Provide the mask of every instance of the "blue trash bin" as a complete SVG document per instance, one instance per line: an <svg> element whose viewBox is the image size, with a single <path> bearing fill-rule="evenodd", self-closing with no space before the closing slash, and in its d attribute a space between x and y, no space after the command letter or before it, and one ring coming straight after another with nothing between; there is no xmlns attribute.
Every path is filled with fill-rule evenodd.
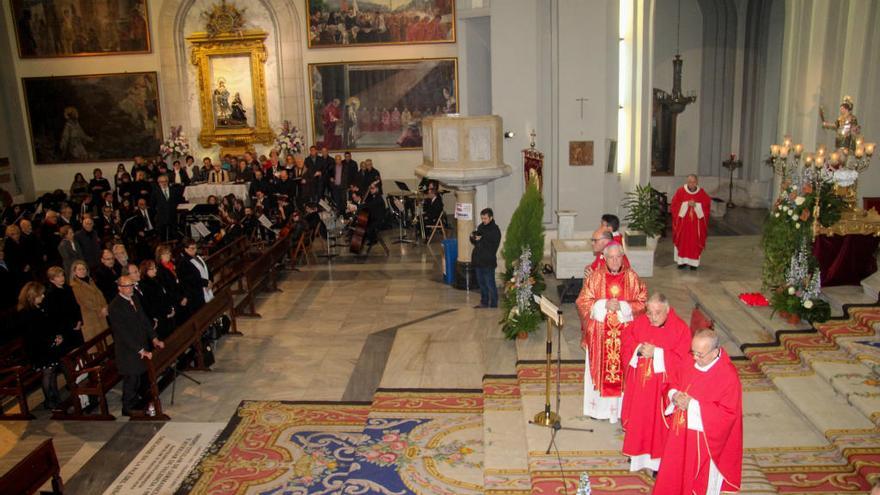
<svg viewBox="0 0 880 495"><path fill-rule="evenodd" d="M443 272L443 279L444 283L452 285L455 281L455 270L457 259L457 239L446 239L441 241L443 256L443 264L442 268Z"/></svg>

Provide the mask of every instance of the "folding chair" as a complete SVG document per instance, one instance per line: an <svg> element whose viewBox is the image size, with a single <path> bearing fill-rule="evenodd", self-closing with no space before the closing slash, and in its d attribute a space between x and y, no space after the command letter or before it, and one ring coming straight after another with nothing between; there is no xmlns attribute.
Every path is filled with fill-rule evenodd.
<svg viewBox="0 0 880 495"><path fill-rule="evenodd" d="M438 228L441 231L443 239L447 239L447 235L446 230L444 225L445 221L445 213L439 216L436 222L432 225L426 226L426 229L431 231L431 232L426 242L426 245L430 243L437 232Z"/></svg>

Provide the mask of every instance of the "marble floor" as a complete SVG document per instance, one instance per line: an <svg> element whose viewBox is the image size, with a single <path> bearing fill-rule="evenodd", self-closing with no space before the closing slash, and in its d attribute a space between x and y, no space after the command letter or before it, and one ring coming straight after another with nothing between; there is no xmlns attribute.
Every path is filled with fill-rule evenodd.
<svg viewBox="0 0 880 495"><path fill-rule="evenodd" d="M260 295L257 309L263 318L241 318L238 324L243 336L224 337L215 348L216 362L211 371L191 373L202 385L178 378L172 406L169 388L162 394L163 403L173 422L225 424L242 400L369 401L377 388L436 388L481 389L484 375L515 375L517 360L541 359L544 355L543 332L516 342L504 340L498 326L499 310L473 308L480 294L457 290L441 282L439 244L427 246L393 245L389 258L376 250L366 260L343 257L285 272L278 284L282 292ZM51 422L44 411L35 422L0 422L0 473L7 469L47 436L54 438L69 493L101 493L158 428L131 424L123 419L112 422ZM753 281L760 278L760 253L757 235L711 235L699 271L678 270L672 259L670 238L661 239L656 255L654 277L647 280L650 291L663 291L685 320L694 306L688 288L727 281ZM797 416L777 394L756 390L751 433L746 447L790 444L817 446L827 444L823 436L800 421L789 421L787 429L777 430L760 425L781 424L784 415ZM579 322L573 305L564 305L562 359L582 360ZM603 437L602 449L615 450L620 447L612 431ZM119 387L111 396L113 411L119 413ZM762 423L759 418L781 419ZM564 409L577 410L566 403Z"/></svg>

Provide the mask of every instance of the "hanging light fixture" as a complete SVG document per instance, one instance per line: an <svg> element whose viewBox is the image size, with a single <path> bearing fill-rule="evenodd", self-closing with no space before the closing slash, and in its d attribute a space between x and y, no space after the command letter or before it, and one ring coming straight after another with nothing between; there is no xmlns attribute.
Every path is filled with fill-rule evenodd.
<svg viewBox="0 0 880 495"><path fill-rule="evenodd" d="M662 90L656 90L658 102L674 114L682 113L688 105L695 102L697 98L695 91L689 91L686 97L682 90L682 73L683 61L680 54L680 32L681 10L681 0L678 0L678 9L676 39L676 54L673 60L673 79L672 94L668 93Z"/></svg>

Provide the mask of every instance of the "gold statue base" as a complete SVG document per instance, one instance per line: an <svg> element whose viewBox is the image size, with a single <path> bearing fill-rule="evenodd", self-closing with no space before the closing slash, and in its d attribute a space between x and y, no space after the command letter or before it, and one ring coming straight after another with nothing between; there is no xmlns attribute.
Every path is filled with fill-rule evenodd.
<svg viewBox="0 0 880 495"><path fill-rule="evenodd" d="M560 416L553 412L548 410L544 410L536 414L533 419L532 423L543 426L550 427L560 422Z"/></svg>

